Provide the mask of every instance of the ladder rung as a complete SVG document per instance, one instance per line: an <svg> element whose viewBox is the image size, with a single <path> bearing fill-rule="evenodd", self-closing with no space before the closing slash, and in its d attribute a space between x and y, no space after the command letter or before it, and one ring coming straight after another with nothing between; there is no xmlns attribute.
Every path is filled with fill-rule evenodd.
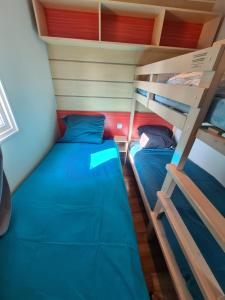
<svg viewBox="0 0 225 300"><path fill-rule="evenodd" d="M170 198L168 198L164 192L158 192L157 194L160 201L164 209L165 213L172 228L176 236L182 250L189 264L202 292L205 299L210 300L223 299L224 294L216 279L213 274L188 230L183 221L172 202Z"/></svg>
<svg viewBox="0 0 225 300"><path fill-rule="evenodd" d="M201 129L198 130L197 134L197 138L198 138L213 148L218 151L222 154L225 155L225 138L209 131L209 130L201 128Z"/></svg>
<svg viewBox="0 0 225 300"><path fill-rule="evenodd" d="M221 213L216 209L208 199L194 183L184 172L177 170L176 166L172 164L168 164L166 168L172 177L175 182L179 187L191 205L207 227L222 249L225 251L225 219Z"/></svg>
<svg viewBox="0 0 225 300"><path fill-rule="evenodd" d="M193 299L188 289L184 278L181 272L177 263L173 252L172 251L162 224L160 219L157 218L157 214L153 211L152 213L151 211L151 216L155 231L157 235L163 253L169 270L171 276L175 284L175 288L177 293L180 300L189 300Z"/></svg>

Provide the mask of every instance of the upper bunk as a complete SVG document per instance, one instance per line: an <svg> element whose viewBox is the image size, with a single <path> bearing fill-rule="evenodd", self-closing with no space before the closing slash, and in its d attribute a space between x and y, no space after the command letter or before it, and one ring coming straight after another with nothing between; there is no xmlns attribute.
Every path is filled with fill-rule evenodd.
<svg viewBox="0 0 225 300"><path fill-rule="evenodd" d="M216 42L212 47L151 64L138 67L135 74L135 91L134 98L139 102L149 109L162 117L179 129L186 132L189 130L191 134L198 138L220 152L225 155L225 139L223 136L225 129L224 119L225 111L225 87L217 89L221 81L225 67L225 53L224 55L225 45L221 42ZM200 126L207 121L204 127ZM216 129L212 129L212 124ZM185 140L190 138L190 134Z"/></svg>

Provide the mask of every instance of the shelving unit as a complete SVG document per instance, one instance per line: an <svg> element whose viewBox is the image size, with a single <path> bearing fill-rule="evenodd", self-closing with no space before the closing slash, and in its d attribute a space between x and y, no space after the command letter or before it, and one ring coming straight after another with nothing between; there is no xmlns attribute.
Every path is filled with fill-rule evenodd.
<svg viewBox="0 0 225 300"><path fill-rule="evenodd" d="M104 41L126 43L149 45L154 44L152 41L156 33L155 20L160 13L161 9L157 7L151 6L132 4L127 5L127 3L114 2L108 1L110 2L103 2L101 6L101 40Z"/></svg>
<svg viewBox="0 0 225 300"><path fill-rule="evenodd" d="M48 30L48 36L55 37L60 37L76 39L99 40L99 21L98 12L80 11L74 11L63 9L45 8L44 11L45 11L46 19Z"/></svg>
<svg viewBox="0 0 225 300"><path fill-rule="evenodd" d="M167 8L165 11L165 16L163 24L162 33L160 41L160 45L165 46L183 47L190 48L203 48L211 46L220 23L221 17L216 14L212 13L202 12L189 10L175 9L171 9Z"/></svg>
<svg viewBox="0 0 225 300"><path fill-rule="evenodd" d="M156 49L163 47L164 50L177 50L178 53L188 52L197 48L210 47L213 41L221 19L220 15L210 12L171 8L160 6L105 0L100 1L96 0L33 0L33 4L39 35L41 39L50 44L79 45L94 47L116 47L130 49L134 50L144 48L158 47Z"/></svg>

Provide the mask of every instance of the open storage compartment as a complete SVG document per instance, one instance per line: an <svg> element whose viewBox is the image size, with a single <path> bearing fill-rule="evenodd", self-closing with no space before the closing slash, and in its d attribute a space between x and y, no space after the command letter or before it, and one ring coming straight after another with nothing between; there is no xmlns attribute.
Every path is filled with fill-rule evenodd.
<svg viewBox="0 0 225 300"><path fill-rule="evenodd" d="M204 48L211 46L220 22L221 16L215 13L182 9L171 8L160 6L105 0L32 0L39 34L40 38L46 42L52 44L106 47L126 47L129 49L159 48L170 51L170 48L179 51L189 51L189 49Z"/></svg>
<svg viewBox="0 0 225 300"><path fill-rule="evenodd" d="M46 0L33 0L34 10L35 8L35 14L38 26L39 35L43 37L43 36L63 38L79 39L92 40L99 40L99 5L98 1L93 1L89 0L81 1L75 0L71 1L67 0L60 0L56 1Z"/></svg>
<svg viewBox="0 0 225 300"><path fill-rule="evenodd" d="M218 27L220 22L221 18L218 14L188 10L166 9L165 15L160 42L160 46L182 47L187 48L201 48L210 47L213 41Z"/></svg>
<svg viewBox="0 0 225 300"><path fill-rule="evenodd" d="M108 1L101 4L101 40L103 41L123 43L141 44L146 45L153 45L157 43L155 42L157 33L155 24L156 24L155 20L159 17L162 10L161 8L153 6L134 4L131 3L115 2Z"/></svg>

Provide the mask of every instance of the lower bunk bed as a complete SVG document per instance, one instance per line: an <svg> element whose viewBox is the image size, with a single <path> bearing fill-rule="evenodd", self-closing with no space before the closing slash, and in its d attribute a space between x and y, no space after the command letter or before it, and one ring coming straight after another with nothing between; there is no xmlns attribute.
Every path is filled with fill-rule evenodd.
<svg viewBox="0 0 225 300"><path fill-rule="evenodd" d="M0 239L0 300L6 300L24 299L35 300L89 299L87 300L121 299L148 300L149 296L142 271L132 219L127 197L117 146L112 140L104 140L103 144L61 143L57 143L39 165L16 191L13 196L13 209L11 223L8 233Z"/></svg>
<svg viewBox="0 0 225 300"><path fill-rule="evenodd" d="M130 161L134 171L144 202L149 218L155 223L153 211L157 200L156 192L160 190L166 175L166 164L170 163L175 150L167 149L141 149L139 142L135 142L131 146L129 154ZM177 186L171 198L186 226L190 232L217 280L225 293L225 256L223 251L214 239L208 230L184 196ZM225 189L218 181L205 171L188 159L185 166L184 171L196 184L225 218ZM190 294L193 299L204 299L196 281L181 249L166 217L164 213L160 217L163 232L164 233L172 254L171 259L175 259L178 270L182 276ZM173 262L167 261L167 265Z"/></svg>

